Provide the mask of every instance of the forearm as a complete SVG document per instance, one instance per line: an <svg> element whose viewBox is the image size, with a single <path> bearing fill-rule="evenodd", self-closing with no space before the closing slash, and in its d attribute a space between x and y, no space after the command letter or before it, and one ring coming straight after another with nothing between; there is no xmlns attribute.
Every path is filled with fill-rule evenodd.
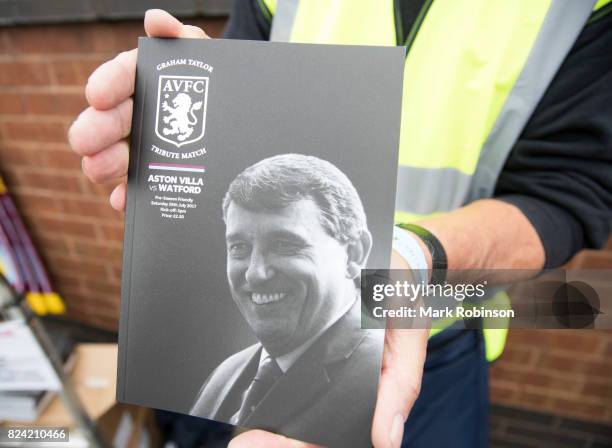
<svg viewBox="0 0 612 448"><path fill-rule="evenodd" d="M545 252L537 232L521 211L513 205L493 199L486 199L477 201L449 213L421 221L418 224L427 229L439 239L447 255L449 274L448 280L453 281L457 276L454 270L512 269L539 270L544 266ZM517 279L525 275L517 272L515 276ZM430 269L431 267L431 258L427 257ZM463 276L462 281L467 280Z"/></svg>

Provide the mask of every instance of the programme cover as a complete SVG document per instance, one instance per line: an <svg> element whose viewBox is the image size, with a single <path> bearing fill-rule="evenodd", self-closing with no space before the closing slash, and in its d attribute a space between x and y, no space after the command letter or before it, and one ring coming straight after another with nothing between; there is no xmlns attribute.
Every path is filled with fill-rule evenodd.
<svg viewBox="0 0 612 448"><path fill-rule="evenodd" d="M358 286L361 268L387 268L390 254L397 166L404 52L402 47L335 46L220 40L140 38L138 58L126 210L117 396L119 401L186 413L244 427L268 429L291 437L328 446L368 446L383 344L383 330L361 330Z"/></svg>

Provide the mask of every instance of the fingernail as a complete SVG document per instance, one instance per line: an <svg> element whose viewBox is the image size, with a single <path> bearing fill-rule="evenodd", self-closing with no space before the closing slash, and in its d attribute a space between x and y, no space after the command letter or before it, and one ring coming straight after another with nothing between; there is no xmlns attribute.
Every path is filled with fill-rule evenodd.
<svg viewBox="0 0 612 448"><path fill-rule="evenodd" d="M236 443L235 439L232 439L227 446L227 448L240 448L243 446L239 441L237 442Z"/></svg>
<svg viewBox="0 0 612 448"><path fill-rule="evenodd" d="M400 447L402 440L404 425L404 419L401 414L397 414L393 420L390 432L390 442L393 447Z"/></svg>

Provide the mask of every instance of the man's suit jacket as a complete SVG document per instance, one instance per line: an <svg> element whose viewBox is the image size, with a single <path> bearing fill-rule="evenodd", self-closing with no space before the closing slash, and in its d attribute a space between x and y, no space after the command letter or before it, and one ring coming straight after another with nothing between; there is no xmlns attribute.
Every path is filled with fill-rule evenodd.
<svg viewBox="0 0 612 448"><path fill-rule="evenodd" d="M360 319L360 300L315 342L275 384L250 416L238 424L246 427L266 429L297 439L333 447L371 447L370 434L379 376L384 334L384 330L362 330ZM261 344L255 344L231 356L215 369L202 387L190 412L193 415L226 422L238 411L244 391L248 388L258 368L262 348Z"/></svg>

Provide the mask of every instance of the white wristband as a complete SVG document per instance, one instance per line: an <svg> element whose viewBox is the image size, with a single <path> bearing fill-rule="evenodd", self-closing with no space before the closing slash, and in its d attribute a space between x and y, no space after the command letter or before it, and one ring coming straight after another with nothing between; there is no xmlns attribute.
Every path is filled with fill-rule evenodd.
<svg viewBox="0 0 612 448"><path fill-rule="evenodd" d="M403 258L418 277L416 280L425 284L428 284L428 267L425 254L418 242L417 238L412 235L409 231L394 226L393 235L393 241L392 248Z"/></svg>

